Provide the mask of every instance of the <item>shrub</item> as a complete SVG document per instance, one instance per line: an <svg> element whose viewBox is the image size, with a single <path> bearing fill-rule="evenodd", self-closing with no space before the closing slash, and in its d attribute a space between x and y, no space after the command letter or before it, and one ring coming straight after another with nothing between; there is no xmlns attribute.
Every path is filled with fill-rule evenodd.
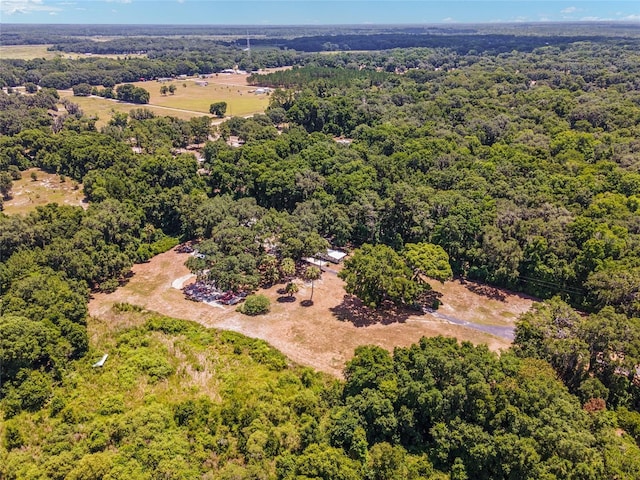
<svg viewBox="0 0 640 480"><path fill-rule="evenodd" d="M28 93L32 93L32 94L37 92L38 88L36 84L31 82L27 82L24 86L25 86L25 91Z"/></svg>
<svg viewBox="0 0 640 480"><path fill-rule="evenodd" d="M17 425L13 423L8 422L5 428L4 439L7 450L10 450L22 447L24 443L24 438Z"/></svg>
<svg viewBox="0 0 640 480"><path fill-rule="evenodd" d="M170 250L179 244L179 238L167 236L160 239L152 243L150 246L151 251L153 255L156 255Z"/></svg>
<svg viewBox="0 0 640 480"><path fill-rule="evenodd" d="M265 295L259 294L257 295L249 295L241 306L238 307L238 311L247 315L253 316L267 313L270 309L270 301Z"/></svg>
<svg viewBox="0 0 640 480"><path fill-rule="evenodd" d="M72 87L73 92L74 96L87 96L91 95L92 91L92 86L86 83L81 83Z"/></svg>

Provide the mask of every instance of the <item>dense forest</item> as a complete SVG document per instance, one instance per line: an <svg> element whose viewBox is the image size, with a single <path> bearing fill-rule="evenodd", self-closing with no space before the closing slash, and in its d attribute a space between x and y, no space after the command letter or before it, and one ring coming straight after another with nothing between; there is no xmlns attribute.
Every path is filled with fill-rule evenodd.
<svg viewBox="0 0 640 480"><path fill-rule="evenodd" d="M470 48L463 37L449 36L456 45L349 53L309 54L272 49L254 57L297 67L250 78L251 84L275 88L265 115L231 119L214 128L207 117L188 120L157 116L145 108L114 114L101 129L72 102L62 103L55 89L87 84L109 88L144 76L215 71L243 57L231 46L139 58L106 59L2 60L0 103L0 194L9 199L12 183L33 166L83 184L89 208L48 204L24 216L0 215L0 478L445 479L635 479L640 468L640 56L637 37L575 38L558 45L520 42L503 49ZM339 381L293 365L265 343L152 314L132 305L118 305L111 314L112 325L86 318L90 292L115 290L133 266L186 240L200 241L201 254L188 262L192 271L225 288L249 291L282 280L284 267L333 244L353 251L342 273L348 291L382 310L390 303L422 309L423 275L444 280L453 274L532 294L542 300L516 322L514 347L498 356L484 347L438 337L390 352L371 346L360 347ZM180 149L204 141L202 164ZM106 350L112 352L107 369L95 370L89 365ZM14 90L31 83L33 94Z"/></svg>

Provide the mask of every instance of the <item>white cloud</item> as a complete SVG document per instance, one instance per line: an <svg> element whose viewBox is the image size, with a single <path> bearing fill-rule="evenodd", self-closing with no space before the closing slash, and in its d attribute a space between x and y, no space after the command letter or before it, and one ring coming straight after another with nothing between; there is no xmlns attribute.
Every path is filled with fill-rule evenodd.
<svg viewBox="0 0 640 480"><path fill-rule="evenodd" d="M132 2L132 0L104 0L108 3L115 3L128 4Z"/></svg>
<svg viewBox="0 0 640 480"><path fill-rule="evenodd" d="M574 13L579 11L579 9L577 7L573 6L569 7L568 7L561 10L561 13L565 14L569 14Z"/></svg>
<svg viewBox="0 0 640 480"><path fill-rule="evenodd" d="M448 17L441 20L443 21L441 22L446 23L454 23L457 21L452 17Z"/></svg>
<svg viewBox="0 0 640 480"><path fill-rule="evenodd" d="M632 14L630 15L629 15L622 17L622 20L631 21L640 21L640 14Z"/></svg>
<svg viewBox="0 0 640 480"><path fill-rule="evenodd" d="M42 0L2 0L0 3L0 12L7 15L22 14L27 14L33 12L56 12L61 10L60 8L47 5L44 4Z"/></svg>
<svg viewBox="0 0 640 480"><path fill-rule="evenodd" d="M185 1L186 0L177 0L178 3L183 4Z"/></svg>

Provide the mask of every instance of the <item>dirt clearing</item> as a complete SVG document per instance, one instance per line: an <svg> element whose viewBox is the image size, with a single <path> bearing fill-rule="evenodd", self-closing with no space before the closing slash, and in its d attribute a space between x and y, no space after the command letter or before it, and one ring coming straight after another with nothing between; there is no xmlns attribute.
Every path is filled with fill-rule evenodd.
<svg viewBox="0 0 640 480"><path fill-rule="evenodd" d="M215 307L187 300L176 286L192 281L184 264L189 255L170 251L155 257L148 263L135 265L129 283L111 294L94 294L89 306L91 316L100 318L109 317L112 305L117 302L126 302L173 317L197 321L205 326L236 331L248 336L265 340L296 362L338 376L358 345L373 344L392 350L395 346L407 346L417 341L423 336L445 335L477 343L485 343L493 350L507 349L510 341L470 328L453 324L429 314L420 315L410 311L373 312L361 306L357 300L345 295L342 282L333 272L325 272L320 280L315 282L312 305L306 307L311 294L311 285L299 280L300 290L291 302L283 292L284 283L261 292L271 299L271 312L266 316L248 317L235 311L235 306ZM512 325L518 315L531 307L532 300L503 291L493 292L493 299L478 291L481 285L457 282L433 285L443 294L439 311L470 322L499 325Z"/></svg>
<svg viewBox="0 0 640 480"><path fill-rule="evenodd" d="M26 214L40 206L50 203L56 203L63 205L81 206L86 209L88 205L84 200L84 194L81 185L70 179L65 179L58 175L47 173L39 169L33 168L21 172L22 178L13 182L11 193L12 198L4 201L4 213L9 215L14 214ZM35 173L35 179L31 176Z"/></svg>

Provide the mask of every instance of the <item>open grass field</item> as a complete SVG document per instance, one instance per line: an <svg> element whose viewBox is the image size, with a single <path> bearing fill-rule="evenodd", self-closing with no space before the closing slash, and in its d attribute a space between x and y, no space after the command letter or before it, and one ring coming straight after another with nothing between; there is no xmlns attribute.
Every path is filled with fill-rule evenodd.
<svg viewBox="0 0 640 480"><path fill-rule="evenodd" d="M185 120L196 116L209 115L209 108L212 103L222 101L228 103L226 116L247 116L264 112L269 102L269 97L265 94L257 95L251 92L256 89L246 84L247 75L221 75L207 79L208 85L202 86L196 84L197 78L180 79L165 83L164 85L174 84L177 88L174 94L161 95L160 90L163 84L156 81L135 82L134 85L144 88L150 93L150 102L146 105L137 105L119 102L99 97L74 97L72 90L63 90L59 91L60 96L68 98L75 103L79 104L85 115L98 117L97 128L104 126L112 116L114 111L127 113L134 108L146 108L153 111L158 115L172 116Z"/></svg>
<svg viewBox="0 0 640 480"><path fill-rule="evenodd" d="M345 364L351 358L356 347L363 344L374 344L391 350L397 346L408 346L424 336L446 335L477 343L487 343L492 350L507 349L510 341L474 329L450 323L435 315L400 310L381 313L365 309L344 292L343 282L334 273L325 272L321 280L315 282L313 305L304 306L311 294L310 286L299 280L300 290L292 303L282 294L283 283L261 292L271 298L271 312L265 316L251 317L240 314L232 306L216 307L187 300L178 288L188 277L190 271L183 265L189 255L169 251L133 268L133 276L127 284L111 294L95 294L89 304L90 314L98 319L107 319L111 316L113 303L129 303L173 317L196 321L208 327L230 330L265 340L296 362L340 377ZM485 291L481 285L455 281L436 285L441 294L442 306L438 312L472 322L502 326L512 325L518 316L529 309L533 300L501 290Z"/></svg>
<svg viewBox="0 0 640 480"><path fill-rule="evenodd" d="M37 58L52 59L60 55L61 52L53 52L46 49L52 45L6 45L0 46L0 58L5 59L16 59L29 60Z"/></svg>
<svg viewBox="0 0 640 480"><path fill-rule="evenodd" d="M82 202L84 197L82 186L67 178L63 183L61 176L50 174L38 169L33 168L22 172L22 179L14 181L12 189L12 199L4 201L4 213L9 215L16 214L26 214L38 207L50 203L57 203L63 205L75 205L86 206L87 204ZM31 174L35 172L38 179L34 181L31 177Z"/></svg>
<svg viewBox="0 0 640 480"><path fill-rule="evenodd" d="M63 90L59 92L61 98L65 97L78 104L81 108L86 116L99 118L96 124L98 129L106 125L113 115L114 112L128 113L133 109L142 107L150 110L159 116L173 116L184 120L188 120L196 116L201 116L206 114L199 112L191 111L153 106L154 105L136 105L98 97L74 97L71 90Z"/></svg>
<svg viewBox="0 0 640 480"><path fill-rule="evenodd" d="M87 56L83 52L71 53L47 50L52 44L44 44L40 45L16 45L0 46L0 58L5 59L16 59L29 60L37 58L52 59L58 56L75 59L78 58L83 58ZM110 58L114 58L123 57L123 55L112 55L108 54L102 55L92 54L92 56L96 56ZM135 54L137 55L126 55L130 57L135 56L144 56Z"/></svg>
<svg viewBox="0 0 640 480"><path fill-rule="evenodd" d="M226 116L244 116L263 112L269 102L269 97L263 94L259 95L249 92L256 89L246 84L247 75L221 75L202 80L209 83L205 86L197 85L195 78L179 79L164 83L166 85L174 84L177 88L174 94L160 95L162 83L155 81L137 82L133 84L148 90L151 96L149 104L153 105L205 113L209 113L209 108L212 103L222 101L228 102Z"/></svg>

